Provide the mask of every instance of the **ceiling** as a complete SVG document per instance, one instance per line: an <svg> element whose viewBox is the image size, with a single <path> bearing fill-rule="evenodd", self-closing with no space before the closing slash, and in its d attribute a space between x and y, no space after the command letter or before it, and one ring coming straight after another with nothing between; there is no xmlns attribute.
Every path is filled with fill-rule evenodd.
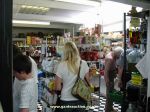
<svg viewBox="0 0 150 112"><path fill-rule="evenodd" d="M13 19L18 20L27 20L44 21L48 21L52 23L64 23L81 24L85 24L83 23L88 22L90 23L97 19L98 15L100 12L100 7L103 2L109 1L110 0L65 0L67 2L64 2L64 0L14 0L13 1ZM135 0L135 2L132 0L111 0L111 1L122 2L120 3L130 4L146 8L150 8L150 4L148 3L139 2L138 0ZM24 9L24 5L29 6L37 7L41 7L48 8L44 11L42 10L30 9ZM14 26L19 26L18 24L14 24ZM86 19L85 17L86 15ZM70 2L71 1L73 2Z"/></svg>
<svg viewBox="0 0 150 112"><path fill-rule="evenodd" d="M87 13L93 10L95 11L98 6L99 8L100 4L100 3L91 1L92 3L96 3L96 5L86 5L74 3L63 2L55 0L14 0L13 5L13 19L30 20L38 20L54 22L72 23L76 23L79 24L83 22L78 20L76 17L81 14ZM22 7L22 5L34 6L45 7L46 7L50 9L44 14L27 13L23 13L20 11ZM32 10L28 11L31 12L35 12Z"/></svg>

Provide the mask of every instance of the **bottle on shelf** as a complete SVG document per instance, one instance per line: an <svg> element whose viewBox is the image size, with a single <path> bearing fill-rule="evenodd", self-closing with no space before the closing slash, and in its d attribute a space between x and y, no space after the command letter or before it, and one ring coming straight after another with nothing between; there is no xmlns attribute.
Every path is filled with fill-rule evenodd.
<svg viewBox="0 0 150 112"><path fill-rule="evenodd" d="M52 34L51 36L51 44L54 44L55 42L54 36Z"/></svg>
<svg viewBox="0 0 150 112"><path fill-rule="evenodd" d="M133 112L132 105L131 103L130 103L127 110L125 111L128 112Z"/></svg>

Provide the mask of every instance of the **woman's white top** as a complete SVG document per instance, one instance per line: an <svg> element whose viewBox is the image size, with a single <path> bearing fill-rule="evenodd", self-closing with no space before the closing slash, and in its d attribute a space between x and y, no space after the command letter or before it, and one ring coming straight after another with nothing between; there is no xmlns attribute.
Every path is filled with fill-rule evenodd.
<svg viewBox="0 0 150 112"><path fill-rule="evenodd" d="M74 85L77 78L77 74L74 74L70 71L69 70L67 66L67 63L66 62L62 62L58 65L58 69L57 70L56 75L62 79L63 83L63 85L61 93L61 100L65 101L69 101L78 100L78 99L74 97L71 93L72 88ZM80 76L83 80L85 76L85 74L89 72L89 68L86 61L82 60L82 62L80 72ZM79 61L78 63L80 63Z"/></svg>

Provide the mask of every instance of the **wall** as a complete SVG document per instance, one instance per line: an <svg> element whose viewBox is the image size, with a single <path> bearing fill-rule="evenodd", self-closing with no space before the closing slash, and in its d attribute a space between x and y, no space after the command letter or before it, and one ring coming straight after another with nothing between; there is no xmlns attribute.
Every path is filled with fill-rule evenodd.
<svg viewBox="0 0 150 112"><path fill-rule="evenodd" d="M33 32L38 33L39 32L48 33L61 32L63 33L65 31L62 29L54 29L50 28L52 29L44 28L34 28L20 27L13 27L12 32L14 34L23 33L27 34L25 33Z"/></svg>
<svg viewBox="0 0 150 112"><path fill-rule="evenodd" d="M27 25L13 25L13 30L12 28L13 32L11 33L16 34L21 33L36 32L50 33L59 32L63 33L66 32L71 32L71 34L73 34L73 30L74 28L74 32L78 32L79 30L80 24L73 24L59 23L51 23L51 25L49 26L43 26L31 25L33 26L29 25L31 26Z"/></svg>

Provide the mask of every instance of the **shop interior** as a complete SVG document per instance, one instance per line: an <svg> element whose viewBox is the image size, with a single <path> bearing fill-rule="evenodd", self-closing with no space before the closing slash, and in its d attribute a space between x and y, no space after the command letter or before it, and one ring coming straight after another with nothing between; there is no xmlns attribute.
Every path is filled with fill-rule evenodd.
<svg viewBox="0 0 150 112"><path fill-rule="evenodd" d="M90 82L92 86L91 89L91 97L92 99L89 108L87 108L87 112L105 112L106 94L106 86L104 78L105 60L105 56L116 47L119 46L124 49L124 74L123 76L128 78L126 84L125 91L121 92L115 79L114 91L110 95L113 102L113 108L118 112L150 112L150 105L148 99L150 96L150 89L149 85L150 73L148 66L149 61L148 59L150 52L150 15L150 2L147 0L142 1L138 0L133 1L129 0L13 0L12 5L12 34L11 39L9 39L9 45L7 49L11 48L11 44L16 45L26 56L27 52L31 52L30 56L33 58L37 65L38 69L38 99L37 106L38 112L55 112L56 109L51 106L57 106L57 94L55 94L55 77L57 68L63 57L63 48L66 42L71 41L75 43L79 51L81 59L86 61L89 67L91 77ZM12 95L9 94L11 101L7 103L12 110ZM0 112L4 112L2 108L8 107L2 103L2 107L0 104ZM9 79L10 88L9 92L13 94L12 88L13 80L11 84ZM132 51L128 54L126 49L132 49ZM10 68L14 65L8 67L10 72L12 72ZM99 88L94 91L94 87ZM1 49L1 53L5 51ZM10 74L4 71L3 73ZM1 58L1 60L5 59L7 58ZM2 60L2 64L5 64ZM12 49L10 51L12 54Z"/></svg>

